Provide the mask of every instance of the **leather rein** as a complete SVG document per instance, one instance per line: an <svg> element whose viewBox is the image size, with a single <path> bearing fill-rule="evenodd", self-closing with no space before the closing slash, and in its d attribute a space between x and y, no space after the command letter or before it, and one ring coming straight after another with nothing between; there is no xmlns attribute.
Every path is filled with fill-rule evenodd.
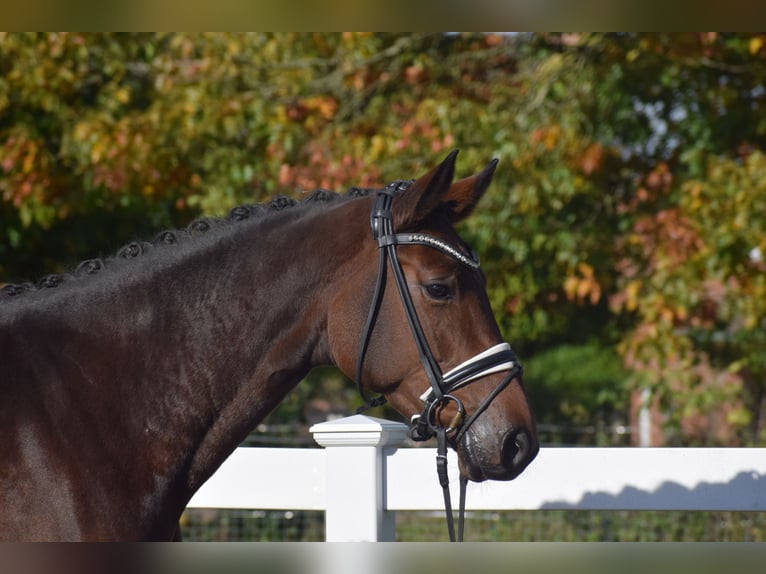
<svg viewBox="0 0 766 574"><path fill-rule="evenodd" d="M442 372L431 351L416 312L397 253L397 245L423 245L439 250L471 269L479 269L479 258L473 253L468 256L436 237L419 233L394 233L391 207L395 198L407 189L413 181L396 181L379 190L370 216L373 238L379 245L379 261L377 279L356 365L356 386L365 404L358 412L386 403L385 396L368 397L362 386L362 367L373 328L376 321L385 288L387 269L390 267L422 364L430 386L420 397L424 404L423 411L411 418L410 439L417 441L426 441L433 437L437 438L437 474L443 490L450 541L463 541L466 490L468 479L461 475L458 526L458 532L456 537L447 468L447 447L449 442L456 447L469 428L497 396L514 378L521 376L522 368L508 343L502 342L472 357L446 373ZM464 404L451 393L477 379L501 371L508 371L507 375L467 419ZM439 412L451 402L455 402L456 412L446 427L440 424Z"/></svg>

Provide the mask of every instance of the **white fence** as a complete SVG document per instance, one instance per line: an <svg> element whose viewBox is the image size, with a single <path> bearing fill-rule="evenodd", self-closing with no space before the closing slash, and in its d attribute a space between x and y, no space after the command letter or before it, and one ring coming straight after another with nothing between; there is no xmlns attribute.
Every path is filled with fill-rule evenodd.
<svg viewBox="0 0 766 574"><path fill-rule="evenodd" d="M193 498L188 507L316 510L326 511L326 541L394 541L394 513L398 510L443 510L443 500L435 469L435 450L430 448L397 448L406 437L407 425L359 415L315 425L311 430L322 449L239 448ZM766 511L766 448L585 448L543 448L535 461L520 477L510 482L469 483L466 510L565 509ZM453 500L457 500L458 469L455 453L450 452L450 471Z"/></svg>

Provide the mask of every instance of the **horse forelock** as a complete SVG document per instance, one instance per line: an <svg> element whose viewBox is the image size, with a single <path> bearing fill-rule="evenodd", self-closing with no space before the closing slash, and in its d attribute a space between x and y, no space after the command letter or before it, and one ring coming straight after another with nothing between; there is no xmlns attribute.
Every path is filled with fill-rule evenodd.
<svg viewBox="0 0 766 574"><path fill-rule="evenodd" d="M233 207L226 216L220 217L201 216L190 223L184 228L161 231L150 240L136 240L128 243L117 250L113 255L103 258L95 258L83 260L73 270L62 273L45 275L35 282L26 282L7 284L0 288L0 302L4 300L14 300L29 292L41 292L61 286L83 278L100 274L117 263L138 258L158 248L162 249L191 242L200 237L209 236L211 231L225 231L229 229L235 229L237 224L245 222L255 222L265 219L270 215L298 206L303 206L334 201L340 198L354 198L367 195L372 188L351 187L344 195L320 188L306 194L301 201L284 195L277 195L268 202L259 204L243 204Z"/></svg>

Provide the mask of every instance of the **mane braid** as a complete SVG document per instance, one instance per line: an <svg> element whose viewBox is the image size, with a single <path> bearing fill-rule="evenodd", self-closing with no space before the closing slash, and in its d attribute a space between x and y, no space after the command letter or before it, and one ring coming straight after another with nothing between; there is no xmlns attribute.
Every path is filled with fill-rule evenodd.
<svg viewBox="0 0 766 574"><path fill-rule="evenodd" d="M332 191L322 188L318 188L307 196L304 201L307 202L322 202L331 201L337 199L340 195Z"/></svg>
<svg viewBox="0 0 766 574"><path fill-rule="evenodd" d="M157 234L152 241L132 241L122 247L111 257L87 259L78 264L72 272L45 275L36 282L24 282L16 284L8 284L0 287L0 303L4 300L13 300L28 292L55 288L63 284L96 274L113 265L115 261L136 259L156 248L163 248L191 240L212 230L231 225L247 220L256 220L264 217L271 213L280 212L291 207L316 203L330 202L343 197L350 198L367 196L374 188L351 187L344 195L322 188L306 194L301 202L285 195L277 195L266 204L242 204L231 209L225 217L213 217L203 216L194 220L183 229L177 230L164 230Z"/></svg>

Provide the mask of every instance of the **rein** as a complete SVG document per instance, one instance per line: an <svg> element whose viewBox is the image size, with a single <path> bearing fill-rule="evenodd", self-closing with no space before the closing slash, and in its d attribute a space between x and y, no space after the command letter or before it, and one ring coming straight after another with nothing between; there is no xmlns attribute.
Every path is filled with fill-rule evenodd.
<svg viewBox="0 0 766 574"><path fill-rule="evenodd" d="M386 403L385 396L367 397L362 385L362 367L373 328L377 318L386 282L387 271L390 267L430 387L420 397L424 404L422 413L413 416L410 425L410 437L416 441L425 441L433 437L437 438L437 474L443 490L450 541L463 541L466 490L468 478L460 476L458 532L456 537L449 485L447 462L448 440L456 446L470 427L504 388L516 377L521 375L522 370L508 342L500 343L472 357L446 373L442 372L431 351L416 312L397 253L397 245L424 245L438 250L472 269L479 269L480 262L474 253L468 256L436 237L419 233L394 233L391 207L395 198L409 187L412 181L395 181L379 191L370 216L373 239L379 244L379 259L377 279L356 365L356 380L357 388L365 404L357 413ZM464 404L451 393L477 379L502 371L509 371L505 378L485 399L467 419ZM439 412L451 402L455 402L456 412L446 427L440 425Z"/></svg>

